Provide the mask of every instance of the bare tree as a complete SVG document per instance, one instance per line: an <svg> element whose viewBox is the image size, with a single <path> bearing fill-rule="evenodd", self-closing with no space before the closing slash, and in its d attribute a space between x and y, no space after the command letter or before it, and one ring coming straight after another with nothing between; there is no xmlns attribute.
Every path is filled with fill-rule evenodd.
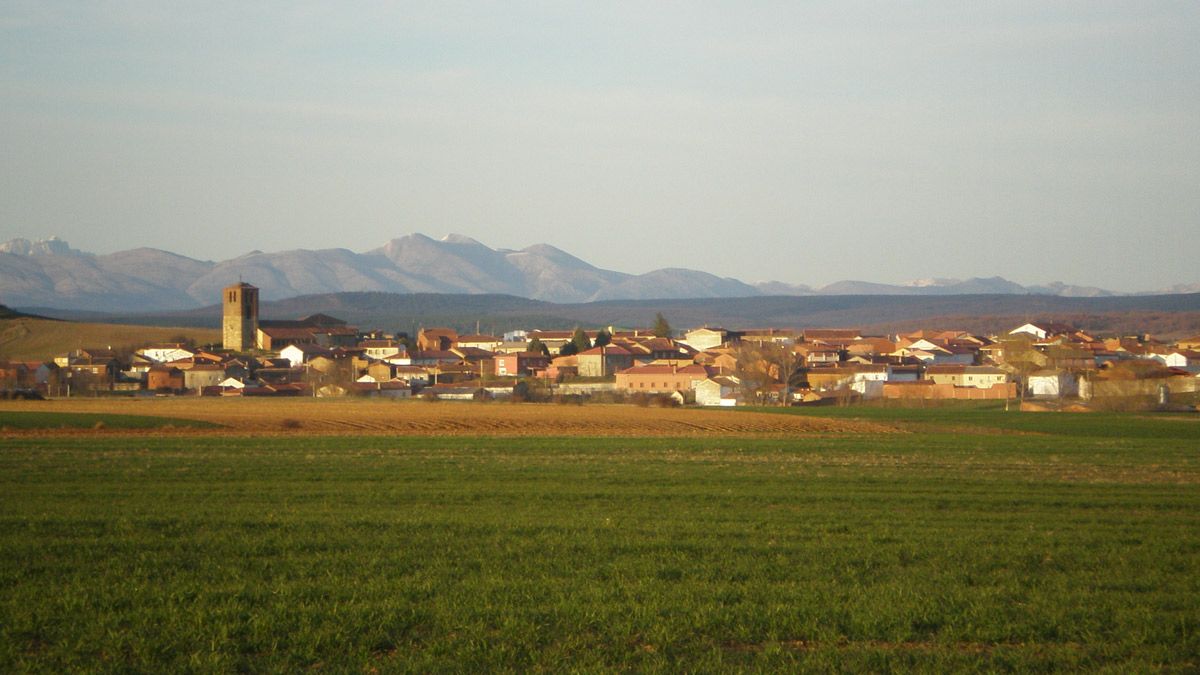
<svg viewBox="0 0 1200 675"><path fill-rule="evenodd" d="M791 401L791 393L801 360L789 345L772 342L753 343L743 342L736 348L737 373L744 398L752 398L761 403L764 397L764 391L769 385L783 384L779 399L780 405L789 405Z"/></svg>

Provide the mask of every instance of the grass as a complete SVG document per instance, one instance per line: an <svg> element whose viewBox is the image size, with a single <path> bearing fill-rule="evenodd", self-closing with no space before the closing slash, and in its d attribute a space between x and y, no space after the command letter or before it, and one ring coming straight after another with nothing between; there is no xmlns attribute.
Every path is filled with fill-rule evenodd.
<svg viewBox="0 0 1200 675"><path fill-rule="evenodd" d="M194 339L197 344L208 344L220 341L220 331L214 329L171 327L160 327L74 322L27 318L0 319L0 360L48 360L80 348L100 348L111 346L116 349L139 347L154 343L177 341L181 337Z"/></svg>
<svg viewBox="0 0 1200 675"><path fill-rule="evenodd" d="M1070 426L1018 434L923 431L891 436L818 436L792 440L732 439L61 437L0 439L0 669L4 671L127 670L373 671L578 670L1048 671L1191 672L1200 667L1200 427L1179 423L1191 436L1161 435L1156 421L1115 418L1120 434L1083 434Z"/></svg>
<svg viewBox="0 0 1200 675"><path fill-rule="evenodd" d="M934 403L926 407L867 405L805 407L742 407L723 410L733 414L750 411L802 416L898 423L912 430L930 432L957 430L990 430L1077 437L1118 437L1195 439L1200 437L1200 416L1193 413L1067 413L1018 412L1014 401L1012 410L1004 411L1004 401L995 402L972 402Z"/></svg>
<svg viewBox="0 0 1200 675"><path fill-rule="evenodd" d="M99 413L13 411L0 411L0 430L114 429L124 430L174 428L216 428L220 425L208 422L170 417Z"/></svg>

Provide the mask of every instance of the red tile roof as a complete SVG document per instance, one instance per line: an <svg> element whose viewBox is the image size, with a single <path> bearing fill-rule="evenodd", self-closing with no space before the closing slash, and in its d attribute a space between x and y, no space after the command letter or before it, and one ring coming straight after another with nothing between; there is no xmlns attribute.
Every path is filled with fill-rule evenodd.
<svg viewBox="0 0 1200 675"><path fill-rule="evenodd" d="M645 366L638 366L620 371L620 374L637 375L668 375L677 374L696 375L705 377L709 377L709 369L704 366L699 365L679 366L657 365L647 365Z"/></svg>
<svg viewBox="0 0 1200 675"><path fill-rule="evenodd" d="M581 356L586 355L606 355L629 356L633 353L617 345L606 345L599 347L595 347L578 354Z"/></svg>

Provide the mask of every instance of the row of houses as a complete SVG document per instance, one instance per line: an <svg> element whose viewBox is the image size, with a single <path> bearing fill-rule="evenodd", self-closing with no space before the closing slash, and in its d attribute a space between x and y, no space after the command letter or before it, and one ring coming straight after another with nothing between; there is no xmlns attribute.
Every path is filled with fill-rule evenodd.
<svg viewBox="0 0 1200 675"><path fill-rule="evenodd" d="M1142 382L1141 391L1155 385L1182 392L1195 392L1200 371L1200 337L1166 344L1146 336L1102 339L1066 325L1054 323L1027 323L998 336L977 336L961 331L923 331L891 336L872 336L855 329L788 330L779 328L731 330L706 326L686 332L679 342L683 348L693 350L693 366L682 367L677 363L637 367L616 373L617 390L657 392L691 388L700 404L731 405L749 401L780 400L816 402L833 398L1004 399L1019 397L1108 396L1139 389L1126 383L1133 380ZM782 365L787 374L773 371L765 384L748 388L745 373L755 369L745 359L757 347L773 352L776 358L764 357L771 367Z"/></svg>
<svg viewBox="0 0 1200 675"><path fill-rule="evenodd" d="M237 396L361 395L399 397L445 390L503 392L521 379L571 392L664 395L703 405L889 398L987 398L1093 396L1133 387L1128 381L1162 380L1178 391L1194 390L1200 370L1200 336L1167 344L1145 336L1101 338L1059 323L1027 323L1002 335L980 336L961 331L923 331L884 336L863 334L859 329L728 329L705 326L686 331L678 339L640 330L512 331L503 335L461 334L447 327L424 328L414 337L362 331L332 316L315 315L294 321L261 322L258 326L260 349L240 351L171 344L151 345L126 353L108 347L76 350L47 362L0 363L0 380L7 389L28 388L56 397L109 391Z"/></svg>

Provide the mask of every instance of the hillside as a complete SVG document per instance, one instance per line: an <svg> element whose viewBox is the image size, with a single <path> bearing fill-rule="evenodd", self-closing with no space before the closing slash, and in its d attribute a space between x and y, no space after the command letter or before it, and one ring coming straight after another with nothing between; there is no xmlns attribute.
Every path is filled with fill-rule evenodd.
<svg viewBox="0 0 1200 675"><path fill-rule="evenodd" d="M678 330L701 325L740 327L868 327L879 333L925 327L959 327L984 333L997 332L1036 318L1068 321L1082 328L1110 333L1146 332L1164 336L1200 333L1200 294L1087 298L1026 295L901 296L773 296L677 300L612 301L569 304L559 304L502 295L345 293L307 296L261 304L263 318L287 319L317 312L329 313L364 328L411 331L421 326L442 325L473 331L477 323L482 330L495 332L516 328L566 329L578 325L635 327L652 325L656 313L662 312ZM219 326L220 308L216 305L186 312L144 314L120 317L86 314L90 320L155 325ZM42 310L63 318L83 318L68 312Z"/></svg>
<svg viewBox="0 0 1200 675"><path fill-rule="evenodd" d="M12 309L4 305L0 305L0 320L7 319L11 319L23 317L28 315Z"/></svg>
<svg viewBox="0 0 1200 675"><path fill-rule="evenodd" d="M80 323L34 318L11 318L0 320L0 360L47 360L75 349L86 347L136 348L153 342L173 342L181 338L194 340L198 345L220 341L220 332L215 329L168 327L153 327L122 324L94 323Z"/></svg>

